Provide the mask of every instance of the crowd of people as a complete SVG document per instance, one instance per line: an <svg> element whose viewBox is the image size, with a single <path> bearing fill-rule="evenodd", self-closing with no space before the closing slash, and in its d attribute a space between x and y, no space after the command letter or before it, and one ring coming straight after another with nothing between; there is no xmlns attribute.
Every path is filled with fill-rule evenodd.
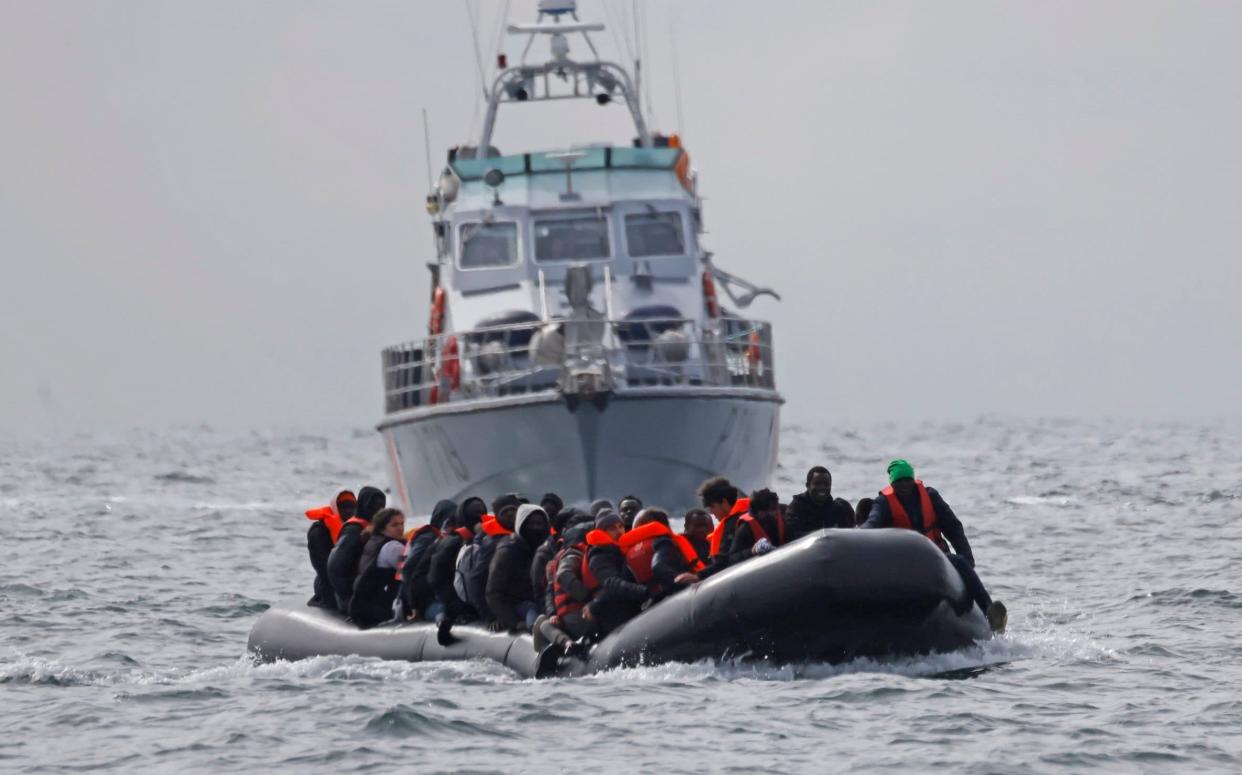
<svg viewBox="0 0 1242 775"><path fill-rule="evenodd" d="M994 631L1003 631L1008 616L1002 603L992 600L974 570L974 557L961 522L937 491L915 479L912 465L896 459L888 466L889 487L855 505L832 495L832 474L820 465L808 471L805 489L784 504L773 490L761 489L746 495L722 476L704 481L697 492L702 507L688 510L682 518L682 530L675 533L669 513L628 494L614 503L601 499L584 509L568 506L554 493L544 494L536 505L516 492L498 496L489 504L479 497L437 502L427 524L407 531L403 512L386 506L385 493L374 487L338 492L329 505L309 511L308 552L316 576L310 605L341 611L362 629L393 621L435 621L440 643L451 643L453 624L475 621L496 631L531 632L537 649L578 655L647 607L732 566L768 553L818 530L896 527L920 532L944 551Z"/></svg>

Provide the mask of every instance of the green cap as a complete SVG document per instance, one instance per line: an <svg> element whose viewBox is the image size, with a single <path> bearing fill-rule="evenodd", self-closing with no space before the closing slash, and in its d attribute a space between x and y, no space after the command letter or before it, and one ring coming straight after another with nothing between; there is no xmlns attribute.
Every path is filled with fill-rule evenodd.
<svg viewBox="0 0 1242 775"><path fill-rule="evenodd" d="M911 464L903 459L896 459L889 463L887 470L890 484L900 479L914 477L914 470Z"/></svg>

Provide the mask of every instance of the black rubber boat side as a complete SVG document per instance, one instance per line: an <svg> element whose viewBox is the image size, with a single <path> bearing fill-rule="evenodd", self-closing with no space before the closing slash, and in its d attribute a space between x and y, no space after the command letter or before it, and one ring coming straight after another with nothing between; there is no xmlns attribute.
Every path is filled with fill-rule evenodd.
<svg viewBox="0 0 1242 775"><path fill-rule="evenodd" d="M839 662L861 656L907 655L955 650L992 637L984 616L967 598L961 578L942 552L923 536L908 530L825 530L727 570L652 607L597 644L586 663L564 660L557 674L578 675L623 666L677 661L763 659L779 663L813 661ZM326 654L353 655L412 661L492 659L529 678L539 674L539 659L529 635L494 634L476 626L460 625L453 627L454 643L439 646L434 625L422 623L382 626L363 631L344 621L339 614L305 606L300 602L275 606L260 616L249 637L249 650L263 660L294 660Z"/></svg>

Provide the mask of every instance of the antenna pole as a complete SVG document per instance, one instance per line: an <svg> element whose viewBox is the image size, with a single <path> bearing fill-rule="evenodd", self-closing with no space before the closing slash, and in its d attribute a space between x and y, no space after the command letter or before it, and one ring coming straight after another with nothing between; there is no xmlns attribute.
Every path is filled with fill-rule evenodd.
<svg viewBox="0 0 1242 775"><path fill-rule="evenodd" d="M428 110L424 107L422 110L422 115L424 134L425 166L428 191L432 186L432 179L431 156L429 136Z"/></svg>

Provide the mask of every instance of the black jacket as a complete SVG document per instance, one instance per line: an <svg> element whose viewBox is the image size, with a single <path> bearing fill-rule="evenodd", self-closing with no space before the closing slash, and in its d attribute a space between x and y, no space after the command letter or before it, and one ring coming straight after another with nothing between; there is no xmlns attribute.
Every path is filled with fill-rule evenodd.
<svg viewBox="0 0 1242 775"><path fill-rule="evenodd" d="M347 612L365 542L362 525L356 522L347 522L339 533L337 543L330 553L327 563L328 578L337 600L339 609Z"/></svg>
<svg viewBox="0 0 1242 775"><path fill-rule="evenodd" d="M495 620L495 615L487 604L487 582L492 561L500 543L509 535L490 535L479 532L473 541L477 548L467 562L460 565L465 578L465 586L468 598L465 602L475 610L481 620L491 622Z"/></svg>
<svg viewBox="0 0 1242 775"><path fill-rule="evenodd" d="M851 528L855 526L854 511L848 502L840 498L831 498L823 504L816 503L806 491L793 496L785 514L786 524L786 542L790 542L801 537L825 528Z"/></svg>
<svg viewBox="0 0 1242 775"><path fill-rule="evenodd" d="M730 565L734 565L754 556L752 552L756 539L750 525L739 520L739 525L734 534L733 542L728 553ZM770 541L775 546L783 545L780 539L781 532L777 520L761 517L756 517ZM788 535L788 528L786 524L786 538Z"/></svg>
<svg viewBox="0 0 1242 775"><path fill-rule="evenodd" d="M434 594L429 583L428 576L432 554L432 549L439 537L436 531L428 529L413 537L406 549L402 567L402 579L399 593L406 611L424 611L434 598Z"/></svg>
<svg viewBox="0 0 1242 775"><path fill-rule="evenodd" d="M454 618L473 613L467 603L458 597L454 588L454 579L457 556L464 543L462 537L455 532L447 532L434 543L431 549L427 576L428 584L437 600L445 606L449 615Z"/></svg>
<svg viewBox="0 0 1242 775"><path fill-rule="evenodd" d="M531 566L536 549L547 541L549 521L545 512L540 507L529 504L519 506L515 521L515 532L503 538L498 544L489 568L485 594L488 607L494 615L497 629L502 630L511 630L526 623L517 621L515 607L523 601L533 602L540 599L531 583ZM532 519L536 514L542 519Z"/></svg>
<svg viewBox="0 0 1242 775"><path fill-rule="evenodd" d="M309 604L333 610L338 607L328 575L328 559L333 547L331 532L321 519L312 523L307 534L307 546L310 562L315 572L314 593Z"/></svg>
<svg viewBox="0 0 1242 775"><path fill-rule="evenodd" d="M551 605L552 595L550 590L552 580L547 576L547 565L559 551L561 547L560 536L551 536L535 550L530 567L530 577L532 589L535 593L535 601L543 613L550 615L555 613L554 606L550 611L547 607Z"/></svg>
<svg viewBox="0 0 1242 775"><path fill-rule="evenodd" d="M389 620L393 614L393 602L397 593L396 568L381 568L377 562L379 552L386 544L398 540L384 535L371 535L363 549L348 611L351 619L362 628L368 628Z"/></svg>
<svg viewBox="0 0 1242 775"><path fill-rule="evenodd" d="M949 506L934 488L926 487L932 505L939 530L957 554L962 556L970 566L974 567L975 561L962 524ZM874 502L868 520L861 526L865 528L881 528L892 527L892 517L886 496L880 494ZM923 532L923 515L917 494L909 503L902 499L902 504L912 523L914 529Z"/></svg>
<svg viewBox="0 0 1242 775"><path fill-rule="evenodd" d="M683 556L673 539L667 536L662 536L655 539L653 543L652 564L651 563L652 579L656 586L658 598L665 597L678 591L684 587L675 583L675 578L683 573L691 572L692 568Z"/></svg>
<svg viewBox="0 0 1242 775"><path fill-rule="evenodd" d="M600 586L589 606L592 617L596 624L598 634L602 637L623 624L637 614L650 595L646 586L635 581L625 561L623 551L616 545L589 546L587 558L589 567Z"/></svg>

